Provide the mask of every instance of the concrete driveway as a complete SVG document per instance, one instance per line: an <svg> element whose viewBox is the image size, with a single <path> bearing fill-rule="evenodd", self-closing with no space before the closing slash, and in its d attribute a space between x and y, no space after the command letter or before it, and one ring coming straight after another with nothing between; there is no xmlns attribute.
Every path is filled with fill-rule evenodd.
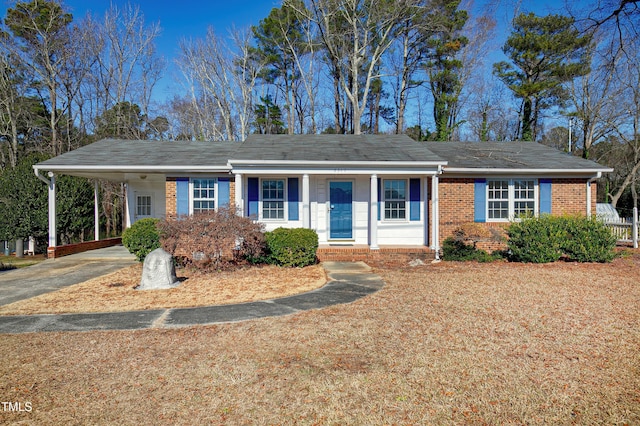
<svg viewBox="0 0 640 426"><path fill-rule="evenodd" d="M67 256L55 259L48 259L38 264L25 268L0 272L0 305L4 305L76 284L107 274L136 263L136 257L129 253L127 249L120 245Z"/></svg>

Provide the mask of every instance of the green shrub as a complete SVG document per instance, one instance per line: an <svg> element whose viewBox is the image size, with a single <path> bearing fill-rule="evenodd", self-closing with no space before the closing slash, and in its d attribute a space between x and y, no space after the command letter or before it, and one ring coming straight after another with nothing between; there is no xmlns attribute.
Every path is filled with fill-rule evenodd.
<svg viewBox="0 0 640 426"><path fill-rule="evenodd" d="M567 237L563 242L563 251L569 260L580 262L608 262L614 259L615 253L616 238L606 226L595 218L573 217L567 217L566 222Z"/></svg>
<svg viewBox="0 0 640 426"><path fill-rule="evenodd" d="M318 235L314 230L302 228L278 228L273 231L265 233L265 237L267 246L267 262L282 266L295 267L302 267L316 263L316 253L318 246Z"/></svg>
<svg viewBox="0 0 640 426"><path fill-rule="evenodd" d="M449 261L467 261L490 262L502 257L497 253L495 254L489 254L484 250L478 249L472 245L467 244L463 241L450 237L443 241L442 252L443 250L443 259Z"/></svg>
<svg viewBox="0 0 640 426"><path fill-rule="evenodd" d="M130 253L134 254L140 262L144 261L145 257L152 251L160 247L160 237L157 225L159 220L155 218L145 218L137 221L129 228L124 231L122 237L122 244L128 249Z"/></svg>
<svg viewBox="0 0 640 426"><path fill-rule="evenodd" d="M507 231L509 237L508 246L511 260L519 262L530 263L543 263L554 262L560 259L562 255L562 251L561 246L566 234L564 227L564 222L563 218L545 215L540 217L524 219L519 222L515 222L510 225Z"/></svg>
<svg viewBox="0 0 640 426"><path fill-rule="evenodd" d="M611 261L614 257L615 239L606 227L595 219L578 216L555 217L546 215L538 218L525 219L520 222L511 224L508 230L509 239L508 244L510 259L521 262L544 263L558 261L563 255L569 260L581 262L604 262Z"/></svg>

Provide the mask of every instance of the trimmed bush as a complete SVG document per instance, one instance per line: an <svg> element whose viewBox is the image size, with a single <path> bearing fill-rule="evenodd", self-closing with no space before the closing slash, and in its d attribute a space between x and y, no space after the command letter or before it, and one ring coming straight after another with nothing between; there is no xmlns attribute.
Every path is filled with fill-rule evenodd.
<svg viewBox="0 0 640 426"><path fill-rule="evenodd" d="M510 225L507 231L509 237L508 244L510 256L510 260L527 263L543 263L554 262L560 259L562 255L561 245L566 233L564 229L564 220L559 217L545 215L540 217L524 219L520 222L515 222Z"/></svg>
<svg viewBox="0 0 640 426"><path fill-rule="evenodd" d="M568 217L566 221L567 238L563 241L563 250L568 259L577 262L611 262L615 257L616 238L606 226L595 218L590 219L577 217Z"/></svg>
<svg viewBox="0 0 640 426"><path fill-rule="evenodd" d="M512 224L508 230L509 239L508 244L511 260L522 262L540 263L553 262L564 256L567 260L581 262L607 262L613 260L616 241L609 229L603 224L595 219L579 216L554 217L546 215L539 218L531 218Z"/></svg>
<svg viewBox="0 0 640 426"><path fill-rule="evenodd" d="M160 247L160 235L157 226L159 219L153 218L146 218L137 221L129 228L125 229L122 235L122 244L128 249L130 253L134 254L140 262L144 261L145 257L152 251Z"/></svg>
<svg viewBox="0 0 640 426"><path fill-rule="evenodd" d="M265 237L267 246L267 258L268 262L281 266L294 267L302 267L316 263L316 254L318 246L318 235L314 230L302 228L278 228L273 231L265 233Z"/></svg>
<svg viewBox="0 0 640 426"><path fill-rule="evenodd" d="M181 266L190 266L205 271L232 269L246 263L248 259L255 259L263 256L265 244L262 224L254 222L250 218L238 216L234 207L222 207L217 210L176 219L162 221L158 225L161 232L161 241L163 249L172 254Z"/></svg>

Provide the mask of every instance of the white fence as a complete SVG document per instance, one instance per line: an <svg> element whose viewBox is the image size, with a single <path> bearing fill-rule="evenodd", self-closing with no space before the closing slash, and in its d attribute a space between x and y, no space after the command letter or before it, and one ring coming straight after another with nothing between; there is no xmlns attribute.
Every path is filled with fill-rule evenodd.
<svg viewBox="0 0 640 426"><path fill-rule="evenodd" d="M619 242L624 243L632 243L634 248L638 248L638 213L637 208L633 208L633 217L629 219L622 218L618 221L605 220L604 222L607 227L609 227Z"/></svg>

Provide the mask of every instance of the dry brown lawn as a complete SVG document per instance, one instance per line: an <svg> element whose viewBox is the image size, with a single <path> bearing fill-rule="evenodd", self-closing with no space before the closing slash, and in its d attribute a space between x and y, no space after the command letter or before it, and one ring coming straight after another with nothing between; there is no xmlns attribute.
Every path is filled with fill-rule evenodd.
<svg viewBox="0 0 640 426"><path fill-rule="evenodd" d="M271 299L309 291L323 286L327 281L325 272L319 264L304 268L281 268L274 266L251 267L231 272L220 272L209 274L198 273L188 269L177 269L177 275L181 283L178 287L164 290L134 290L140 282L142 271L142 264L136 264L116 272L50 293L5 305L0 307L0 315L16 315L97 312L111 312L165 308L177 308L229 304Z"/></svg>
<svg viewBox="0 0 640 426"><path fill-rule="evenodd" d="M274 425L279 424L372 424L611 425L640 425L640 254L603 265L558 263L549 265L443 263L412 268L377 269L387 284L381 291L350 304L288 316L228 324L163 330L45 333L0 336L0 400L31 403L32 412L12 413L0 411L0 422L32 424L186 424Z"/></svg>

